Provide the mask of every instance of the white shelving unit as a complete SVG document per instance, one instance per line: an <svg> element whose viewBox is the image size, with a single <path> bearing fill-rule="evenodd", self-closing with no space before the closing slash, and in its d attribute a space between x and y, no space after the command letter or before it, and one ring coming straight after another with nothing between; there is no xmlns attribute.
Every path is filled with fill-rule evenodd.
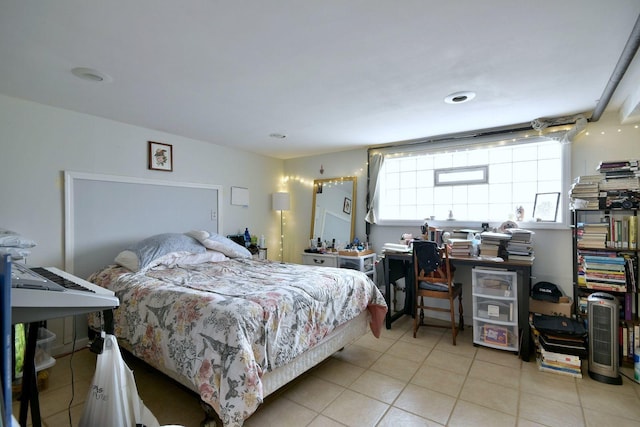
<svg viewBox="0 0 640 427"><path fill-rule="evenodd" d="M474 344L515 352L519 352L517 273L512 271L474 268L472 272L473 304L473 324Z"/></svg>

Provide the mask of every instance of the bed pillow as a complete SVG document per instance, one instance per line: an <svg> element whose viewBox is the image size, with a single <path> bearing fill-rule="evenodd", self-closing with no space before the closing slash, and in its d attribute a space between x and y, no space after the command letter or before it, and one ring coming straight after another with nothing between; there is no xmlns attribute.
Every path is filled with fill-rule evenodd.
<svg viewBox="0 0 640 427"><path fill-rule="evenodd" d="M135 272L139 271L143 271L157 265L162 258L167 255L173 253L179 253L180 256L191 254L205 254L206 248L194 238L180 233L165 233L152 236L141 241L121 252L115 257L115 262Z"/></svg>
<svg viewBox="0 0 640 427"><path fill-rule="evenodd" d="M197 230L193 230L185 234L196 239L207 248L213 250L221 252L231 258L251 258L252 255L248 249L223 236L205 231Z"/></svg>
<svg viewBox="0 0 640 427"><path fill-rule="evenodd" d="M36 247L35 241L25 238L18 234L13 234L9 232L5 233L0 232L0 247L28 248Z"/></svg>
<svg viewBox="0 0 640 427"><path fill-rule="evenodd" d="M220 262L230 259L221 252L210 250L206 250L205 253L172 252L165 255L157 259L153 262L154 266L148 266L148 268L171 267L178 265L196 265L209 262Z"/></svg>

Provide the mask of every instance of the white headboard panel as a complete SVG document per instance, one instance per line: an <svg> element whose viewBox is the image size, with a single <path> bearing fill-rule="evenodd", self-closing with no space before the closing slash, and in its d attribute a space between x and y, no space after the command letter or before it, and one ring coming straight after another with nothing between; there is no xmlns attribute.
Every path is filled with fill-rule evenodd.
<svg viewBox="0 0 640 427"><path fill-rule="evenodd" d="M200 229L218 233L222 228L222 186L154 180L147 179L65 171L65 270L79 277L84 278L107 264L111 264L118 253L132 243L155 234L170 232L186 232L193 229Z"/></svg>

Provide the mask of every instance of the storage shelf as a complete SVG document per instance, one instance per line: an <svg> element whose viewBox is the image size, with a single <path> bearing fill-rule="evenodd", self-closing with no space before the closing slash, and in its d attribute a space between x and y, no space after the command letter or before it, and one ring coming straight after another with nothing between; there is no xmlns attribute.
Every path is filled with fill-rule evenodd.
<svg viewBox="0 0 640 427"><path fill-rule="evenodd" d="M519 348L517 281L517 273L510 271L501 271L478 268L473 268L472 273L473 325L473 341L475 345L480 345L503 350L517 352Z"/></svg>
<svg viewBox="0 0 640 427"><path fill-rule="evenodd" d="M638 232L638 209L610 208L606 209L577 209L572 212L573 244L573 279L574 305L575 313L578 318L586 318L587 314L581 308L580 299L597 292L609 293L618 297L622 310L623 316L620 321L638 321L638 294L637 290L638 278L638 260L640 252L640 247L630 248L628 247L633 241L629 232L630 224L629 218L633 218L635 222L635 245L639 247L640 243ZM584 286L584 273L589 274L589 269L584 267L589 263L583 264L583 256L593 255L598 253L608 256L607 254L615 254L619 257L633 257L633 273L636 283L636 290L633 289L633 285L629 280L629 262L619 263L625 266L626 290L610 289L599 289ZM606 232L605 247L584 246L580 244L585 235L593 237ZM595 228L591 231L587 231L590 224L603 224L607 226L601 226L602 230ZM627 247L614 247L609 243L614 240ZM617 227L621 234L611 232ZM591 265L591 269L597 269L597 263ZM611 239L612 233L616 239Z"/></svg>

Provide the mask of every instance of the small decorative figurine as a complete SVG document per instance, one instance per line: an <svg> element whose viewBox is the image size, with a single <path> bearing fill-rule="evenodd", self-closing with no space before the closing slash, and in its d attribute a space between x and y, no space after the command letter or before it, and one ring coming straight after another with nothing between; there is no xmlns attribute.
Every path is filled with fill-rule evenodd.
<svg viewBox="0 0 640 427"><path fill-rule="evenodd" d="M524 217L524 210L523 206L519 206L516 210L516 221L523 221Z"/></svg>

